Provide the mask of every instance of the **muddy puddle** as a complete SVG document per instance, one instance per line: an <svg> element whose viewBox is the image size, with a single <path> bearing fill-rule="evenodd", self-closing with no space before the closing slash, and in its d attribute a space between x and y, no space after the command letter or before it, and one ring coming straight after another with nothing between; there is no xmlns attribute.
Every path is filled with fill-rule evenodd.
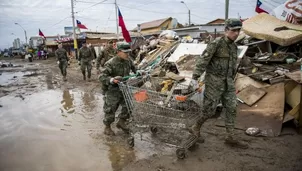
<svg viewBox="0 0 302 171"><path fill-rule="evenodd" d="M40 74L41 73L39 73L35 71L20 71L18 72L4 72L0 73L1 74L0 77L0 85L2 86L6 86L15 82L19 80L20 78L25 77L36 76Z"/></svg>
<svg viewBox="0 0 302 171"><path fill-rule="evenodd" d="M0 139L0 170L24 170L33 171L37 170L51 171L88 170L111 171L120 171L124 167L131 162L148 157L152 155L166 153L172 149L157 145L147 140L151 138L148 134L141 136L136 135L135 144L135 148L129 148L126 142L127 136L120 132L114 127L114 129L117 133L117 136L111 138L103 135L102 112L102 95L87 93L76 89L70 90L42 90L26 96L22 99L12 95L7 95L0 98ZM31 73L16 72L18 73L2 73L7 81L1 82L2 85L8 83L13 76L22 77L26 74Z"/></svg>

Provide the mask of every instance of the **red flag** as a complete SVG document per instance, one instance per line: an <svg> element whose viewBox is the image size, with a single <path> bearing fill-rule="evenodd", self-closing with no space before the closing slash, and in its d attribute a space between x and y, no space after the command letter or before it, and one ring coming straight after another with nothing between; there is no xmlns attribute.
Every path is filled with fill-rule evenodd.
<svg viewBox="0 0 302 171"><path fill-rule="evenodd" d="M45 40L46 38L40 29L39 30L39 36L42 36Z"/></svg>
<svg viewBox="0 0 302 171"><path fill-rule="evenodd" d="M131 38L129 33L127 29L126 28L122 15L119 8L118 9L119 24L120 28L121 26L123 36L126 42L131 42Z"/></svg>
<svg viewBox="0 0 302 171"><path fill-rule="evenodd" d="M268 13L267 9L265 7L260 0L257 0L257 4L255 10L257 13Z"/></svg>
<svg viewBox="0 0 302 171"><path fill-rule="evenodd" d="M77 26L78 27L81 29L88 29L85 25L81 24L82 23L78 20L76 20Z"/></svg>

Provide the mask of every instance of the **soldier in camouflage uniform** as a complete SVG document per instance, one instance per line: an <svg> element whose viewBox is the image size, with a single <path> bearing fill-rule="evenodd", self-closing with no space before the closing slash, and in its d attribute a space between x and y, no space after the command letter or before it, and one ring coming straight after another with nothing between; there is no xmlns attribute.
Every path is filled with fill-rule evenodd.
<svg viewBox="0 0 302 171"><path fill-rule="evenodd" d="M82 48L80 49L79 54L79 61L81 61L81 70L83 75L83 79L86 80L86 69L87 67L88 77L88 81L90 81L91 75L92 66L91 62L93 59L93 53L86 45L86 43L84 43Z"/></svg>
<svg viewBox="0 0 302 171"><path fill-rule="evenodd" d="M93 45L89 44L89 49L91 50L93 57L93 59L96 59L96 53Z"/></svg>
<svg viewBox="0 0 302 171"><path fill-rule="evenodd" d="M200 138L200 129L204 122L215 114L216 108L220 100L226 110L226 115L225 124L227 135L225 140L225 144L241 148L248 148L248 146L239 141L234 138L234 121L236 117L237 101L235 90L234 80L236 73L237 51L237 47L234 42L237 38L239 34L242 24L239 19L227 19L226 22L225 32L225 36L216 39L208 44L206 48L198 62L196 63L195 70L193 74L193 79L198 80L201 75L206 71L205 79L204 81L205 85L205 89L202 115L192 127L190 131L195 135Z"/></svg>
<svg viewBox="0 0 302 171"><path fill-rule="evenodd" d="M63 80L66 81L67 81L66 77L67 73L67 70L66 70L68 63L69 59L67 53L67 52L62 46L62 44L60 44L59 43L58 48L55 52L55 55L57 59L57 62L59 66L61 73L63 76Z"/></svg>
<svg viewBox="0 0 302 171"><path fill-rule="evenodd" d="M96 67L98 71L98 73L100 73L100 69L99 69L101 65L103 67L105 63L113 57L116 56L116 49L113 48L113 42L111 39L108 43L107 47L101 51L99 55L96 60Z"/></svg>
<svg viewBox="0 0 302 171"><path fill-rule="evenodd" d="M122 108L117 125L116 123L117 128L121 129L125 132L128 132L129 130L125 122L129 118L129 114L127 109L123 95L118 86L118 82L121 81L122 77L128 76L130 73L130 71L136 73L136 69L133 63L130 59L128 54L131 50L129 44L124 42L119 42L117 45L117 49L118 51L116 56L107 61L102 69L101 74L99 78L102 84L107 86L109 88L105 91L104 104L103 109L105 114L103 122L105 126L104 134L109 135L115 135L111 128L111 123L115 122L115 114L120 104Z"/></svg>

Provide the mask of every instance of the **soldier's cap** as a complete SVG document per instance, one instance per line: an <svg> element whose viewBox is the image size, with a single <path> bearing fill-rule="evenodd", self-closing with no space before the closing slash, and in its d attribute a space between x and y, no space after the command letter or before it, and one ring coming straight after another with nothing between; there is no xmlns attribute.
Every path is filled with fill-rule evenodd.
<svg viewBox="0 0 302 171"><path fill-rule="evenodd" d="M231 30L241 29L242 27L242 23L239 19L233 18L231 19L227 19L225 22L225 27L229 28Z"/></svg>
<svg viewBox="0 0 302 171"><path fill-rule="evenodd" d="M126 53L129 52L131 52L130 44L125 42L118 42L117 45L117 50L119 50Z"/></svg>

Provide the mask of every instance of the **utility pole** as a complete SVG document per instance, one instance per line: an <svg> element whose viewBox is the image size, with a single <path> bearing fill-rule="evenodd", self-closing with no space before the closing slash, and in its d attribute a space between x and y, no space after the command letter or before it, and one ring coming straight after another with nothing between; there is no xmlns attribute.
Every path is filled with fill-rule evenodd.
<svg viewBox="0 0 302 171"><path fill-rule="evenodd" d="M74 5L73 0L71 0L71 11L72 17L73 31L74 46L74 47L76 59L78 59L78 55L77 50L78 49L77 42L77 38L75 30L75 24L74 9Z"/></svg>
<svg viewBox="0 0 302 171"><path fill-rule="evenodd" d="M188 24L190 27L191 23L190 10L184 1L180 1L180 3L184 4L188 10L188 16L189 14L188 18L189 16L188 20L189 19L188 23L189 22Z"/></svg>
<svg viewBox="0 0 302 171"><path fill-rule="evenodd" d="M118 17L118 8L116 0L115 0L115 4L114 2L115 6L116 20L116 29L117 31L116 30L117 37L117 41L119 41L119 30Z"/></svg>
<svg viewBox="0 0 302 171"><path fill-rule="evenodd" d="M191 20L190 13L190 9L188 10L189 20L189 26L191 26Z"/></svg>
<svg viewBox="0 0 302 171"><path fill-rule="evenodd" d="M229 19L228 18L229 8L229 0L225 0L225 20Z"/></svg>
<svg viewBox="0 0 302 171"><path fill-rule="evenodd" d="M25 37L25 41L27 45L27 34L26 30L22 27L23 26L18 23L15 23L15 25L19 25L24 31Z"/></svg>

